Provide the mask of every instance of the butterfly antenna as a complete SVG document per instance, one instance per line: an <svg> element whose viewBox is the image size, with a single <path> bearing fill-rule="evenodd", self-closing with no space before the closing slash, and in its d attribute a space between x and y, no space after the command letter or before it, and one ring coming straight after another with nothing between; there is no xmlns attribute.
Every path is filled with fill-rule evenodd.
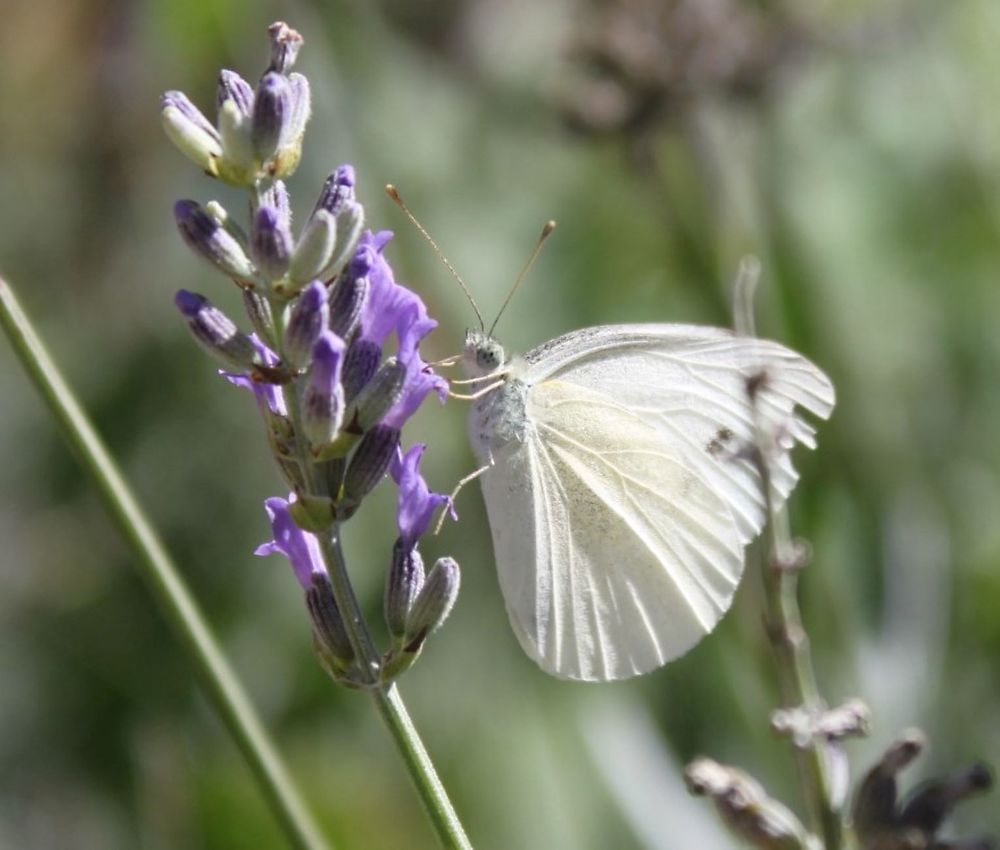
<svg viewBox="0 0 1000 850"><path fill-rule="evenodd" d="M394 184L386 184L386 191L389 196L399 207L430 245L439 258L459 284L471 305L477 317L481 329L485 330L485 324L480 311L469 289L462 278L424 227L416 218L402 199Z"/></svg>
<svg viewBox="0 0 1000 850"><path fill-rule="evenodd" d="M527 262L520 273L498 312L496 317L487 334L491 337L500 318L516 292L537 259L545 242L557 226L555 220L549 220L544 226L534 249Z"/></svg>

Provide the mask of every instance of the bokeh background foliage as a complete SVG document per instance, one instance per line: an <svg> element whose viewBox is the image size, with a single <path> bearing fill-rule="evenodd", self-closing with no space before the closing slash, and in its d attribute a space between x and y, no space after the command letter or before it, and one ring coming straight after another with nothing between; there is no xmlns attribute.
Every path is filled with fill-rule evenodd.
<svg viewBox="0 0 1000 850"><path fill-rule="evenodd" d="M434 842L395 753L366 700L332 687L313 660L300 592L284 564L250 556L267 531L260 501L277 490L250 399L222 384L175 314L171 296L183 285L237 310L237 295L190 257L175 234L169 207L178 196L237 202L228 189L199 178L160 134L157 95L179 87L207 108L220 65L255 76L265 64L264 27L286 18L307 37L300 64L313 82L316 111L292 191L304 215L329 169L354 161L371 223L399 231L390 255L399 276L424 296L442 325L428 342L435 357L455 352L472 313L448 275L380 191L395 181L492 313L549 216L561 226L499 327L514 350L586 324L651 320L728 324L729 289L740 255L751 250L764 261L760 329L808 353L834 377L840 399L792 504L794 528L814 541L815 559L803 583L805 609L827 698L863 695L876 713L873 740L850 746L857 770L905 724L924 726L935 744L913 773L937 772L999 753L1000 568L1000 285L999 7L994 2L639 2L441 0L357 2L4 0L0 44L0 259L165 535L337 847L430 848ZM235 750L206 706L110 524L8 351L0 355L0 847L126 848L284 846ZM688 799L679 783L680 764L701 751L748 768L797 805L791 758L766 729L776 697L752 570L719 632L666 670L619 686L583 687L547 679L520 652L505 620L478 492L460 497L461 522L425 545L425 555L453 553L465 571L457 611L401 687L478 848L725 848L705 803ZM472 468L460 402L423 410L407 438L428 440L427 477L441 490ZM364 603L377 613L392 539L388 491L352 522L347 545ZM1000 832L996 804L981 799L962 810L963 827Z"/></svg>

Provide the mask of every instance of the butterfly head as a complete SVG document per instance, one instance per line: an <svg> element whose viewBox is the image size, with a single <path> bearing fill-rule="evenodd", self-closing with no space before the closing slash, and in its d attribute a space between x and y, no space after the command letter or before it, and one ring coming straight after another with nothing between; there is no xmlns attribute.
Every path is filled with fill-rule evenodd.
<svg viewBox="0 0 1000 850"><path fill-rule="evenodd" d="M505 363L505 352L503 346L486 332L478 329L469 329L466 334L463 356L463 367L468 377L475 378L498 371Z"/></svg>

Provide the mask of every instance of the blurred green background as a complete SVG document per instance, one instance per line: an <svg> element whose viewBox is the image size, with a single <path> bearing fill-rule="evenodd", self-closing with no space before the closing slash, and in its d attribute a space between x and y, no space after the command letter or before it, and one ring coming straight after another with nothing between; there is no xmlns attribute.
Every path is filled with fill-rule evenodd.
<svg viewBox="0 0 1000 850"><path fill-rule="evenodd" d="M388 254L400 278L422 294L442 324L427 343L433 358L455 353L473 315L454 282L381 191L394 181L492 315L549 217L561 225L497 331L517 351L584 324L650 320L729 324L729 288L744 252L761 257L760 332L804 351L834 377L840 403L815 452L798 457L803 480L791 505L794 528L816 548L802 591L824 693L832 701L861 694L875 712L873 738L848 747L855 775L906 725L920 725L934 742L909 779L1000 755L1000 437L1000 6L993 2L741 2L396 0L314 3L219 0L4 0L0 48L0 269L17 288L173 551L337 848L430 848L436 844L389 739L364 697L334 688L314 661L300 590L284 562L250 555L268 535L261 499L281 491L250 397L221 383L171 305L176 288L192 288L237 312L236 292L192 257L175 234L170 205L180 196L236 204L238 195L200 175L161 135L157 97L177 87L208 111L220 66L256 79L266 63L265 25L285 18L307 38L298 67L312 79L315 106L301 167L289 185L303 215L332 167L353 161L370 223L399 233ZM225 848L286 846L236 750L193 683L190 668L131 565L132 559L4 342L0 364L0 846L24 848ZM683 762L702 752L745 767L800 810L790 752L767 731L776 697L773 668L760 626L756 552L731 616L690 655L643 679L600 687L550 680L521 653L505 619L478 490L470 487L458 501L462 520L422 546L427 557L452 553L463 566L463 591L452 617L401 687L477 848L721 848L731 846L704 801L688 798L679 780ZM364 602L377 620L391 536L392 493L386 487L348 528L349 559ZM405 438L430 442L424 471L440 491L473 468L462 402L424 408ZM997 803L985 797L960 811L960 831L1000 833Z"/></svg>

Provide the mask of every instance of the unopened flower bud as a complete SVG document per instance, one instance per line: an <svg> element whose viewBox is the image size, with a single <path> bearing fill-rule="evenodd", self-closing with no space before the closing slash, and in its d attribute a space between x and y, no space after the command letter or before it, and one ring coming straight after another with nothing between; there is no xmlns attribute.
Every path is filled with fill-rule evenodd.
<svg viewBox="0 0 1000 850"><path fill-rule="evenodd" d="M277 151L284 137L288 123L292 116L293 105L292 101L293 95L290 83L284 75L269 71L263 76L258 86L254 106L251 135L254 152L259 161L264 162L271 158Z"/></svg>
<svg viewBox="0 0 1000 850"><path fill-rule="evenodd" d="M306 77L297 73L292 73L288 77L292 93L292 105L291 114L281 141L281 147L294 146L301 146L302 137L311 114L311 95L310 86Z"/></svg>
<svg viewBox="0 0 1000 850"><path fill-rule="evenodd" d="M306 591L306 603L312 619L316 635L323 648L337 663L338 667L345 670L354 660L355 656L340 612L335 599L329 577L322 573L312 573L312 586Z"/></svg>
<svg viewBox="0 0 1000 850"><path fill-rule="evenodd" d="M965 770L941 779L931 780L914 789L903 806L899 819L900 826L904 828L913 828L932 836L939 830L945 819L952 811L958 803L972 795L990 789L993 784L993 776L991 770L984 764L979 763Z"/></svg>
<svg viewBox="0 0 1000 850"><path fill-rule="evenodd" d="M854 801L852 819L856 830L863 839L877 836L894 825L896 814L895 810L898 792L897 774L917 757L925 745L925 738L919 730L911 729L905 731L888 749L877 764L870 769L861 782Z"/></svg>
<svg viewBox="0 0 1000 850"><path fill-rule="evenodd" d="M306 389L303 395L302 425L306 437L314 447L320 447L332 442L340 428L344 411L344 398L340 378L344 347L343 341L330 331L324 331L313 348L313 358Z"/></svg>
<svg viewBox="0 0 1000 850"><path fill-rule="evenodd" d="M407 619L424 584L425 576L422 556L415 548L409 549L398 538L393 549L392 560L387 578L384 595L384 615L390 636L397 641L402 641L407 633Z"/></svg>
<svg viewBox="0 0 1000 850"><path fill-rule="evenodd" d="M261 206L254 217L251 238L251 250L253 259L258 269L271 280L277 280L284 276L288 269L293 246L292 238L287 219L274 206Z"/></svg>
<svg viewBox="0 0 1000 850"><path fill-rule="evenodd" d="M269 345L273 347L273 314L270 301L259 292L251 287L242 287L242 293L245 310L260 339Z"/></svg>
<svg viewBox="0 0 1000 850"><path fill-rule="evenodd" d="M350 403L372 378L378 370L381 359L381 347L371 341L362 339L355 339L351 344L347 352L344 365L344 385L345 399Z"/></svg>
<svg viewBox="0 0 1000 850"><path fill-rule="evenodd" d="M270 206L276 208L289 229L291 228L292 216L289 194L285 183L281 180L274 180L261 196L260 203L261 206Z"/></svg>
<svg viewBox="0 0 1000 850"><path fill-rule="evenodd" d="M161 99L161 117L165 132L178 149L205 171L215 177L217 159L222 156L222 143L218 132L205 117L181 91L171 91L164 94Z"/></svg>
<svg viewBox="0 0 1000 850"><path fill-rule="evenodd" d="M295 62L303 41L302 36L284 22L279 21L269 25L268 32L270 41L271 57L268 70L282 74L288 74Z"/></svg>
<svg viewBox="0 0 1000 850"><path fill-rule="evenodd" d="M358 394L354 404L355 412L350 425L363 433L379 422L383 418L402 396L407 376L407 366L393 357L388 359Z"/></svg>
<svg viewBox="0 0 1000 850"><path fill-rule="evenodd" d="M400 431L389 426L376 426L365 433L351 455L343 483L344 500L350 506L356 506L368 495L385 475L399 445Z"/></svg>
<svg viewBox="0 0 1000 850"><path fill-rule="evenodd" d="M428 573L424 584L413 603L407 618L404 641L409 652L419 649L426 637L440 626L450 613L458 594L460 582L460 571L457 563L451 558L445 557L438 560Z"/></svg>
<svg viewBox="0 0 1000 850"><path fill-rule="evenodd" d="M339 273L347 264L354 254L364 226L365 219L363 205L353 200L345 200L336 216L336 247L324 271L324 275L328 277Z"/></svg>
<svg viewBox="0 0 1000 850"><path fill-rule="evenodd" d="M218 168L220 177L232 185L252 185L256 178L257 171L252 140L252 117L245 114L233 99L222 102L218 112L218 121L223 153L223 157Z"/></svg>
<svg viewBox="0 0 1000 850"><path fill-rule="evenodd" d="M317 210L306 224L292 255L289 272L289 277L293 285L300 285L309 280L326 277L325 271L333 254L337 239L337 226L334 217L324 210Z"/></svg>
<svg viewBox="0 0 1000 850"><path fill-rule="evenodd" d="M691 793L710 797L725 822L740 838L763 850L804 850L811 846L808 833L793 813L781 803L769 797L761 785L744 771L718 763L708 758L698 758L686 768L685 777Z"/></svg>
<svg viewBox="0 0 1000 850"><path fill-rule="evenodd" d="M367 302L370 284L367 276L358 277L344 275L339 277L331 289L329 297L330 315L330 329L349 342L359 325L362 313Z"/></svg>
<svg viewBox="0 0 1000 850"><path fill-rule="evenodd" d="M182 199L175 204L174 211L177 226L186 243L200 256L231 277L241 280L252 280L256 272L243 247L233 235L195 201Z"/></svg>
<svg viewBox="0 0 1000 850"><path fill-rule="evenodd" d="M346 164L337 168L326 180L316 205L316 209L324 209L336 216L342 209L346 201L353 201L355 197L355 171L353 166Z"/></svg>
<svg viewBox="0 0 1000 850"><path fill-rule="evenodd" d="M195 339L210 353L227 367L245 372L253 367L256 356L256 349L251 339L240 331L232 320L202 296L186 290L179 290L175 297L175 304L187 320Z"/></svg>
<svg viewBox="0 0 1000 850"><path fill-rule="evenodd" d="M295 303L290 315L285 333L284 352L287 366L296 370L305 368L309 363L315 345L328 326L328 306L326 289L320 281L314 281L304 289Z"/></svg>
<svg viewBox="0 0 1000 850"><path fill-rule="evenodd" d="M232 101L243 116L247 118L251 117L253 113L254 93L252 86L236 72L224 69L220 72L217 89L217 108L221 109L226 101Z"/></svg>

